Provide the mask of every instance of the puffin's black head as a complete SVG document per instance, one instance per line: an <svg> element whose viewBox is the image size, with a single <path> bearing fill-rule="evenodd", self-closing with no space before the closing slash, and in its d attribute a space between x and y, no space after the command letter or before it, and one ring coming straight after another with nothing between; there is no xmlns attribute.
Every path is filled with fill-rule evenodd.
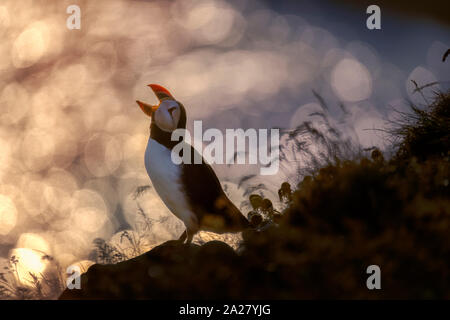
<svg viewBox="0 0 450 320"><path fill-rule="evenodd" d="M144 113L152 118L152 124L154 124L163 131L172 133L176 128L186 128L186 112L184 106L173 97L168 90L161 86L154 84L150 84L149 86L153 91L159 100L159 105L153 106L138 100L136 101Z"/></svg>
<svg viewBox="0 0 450 320"><path fill-rule="evenodd" d="M151 84L149 86L153 91L159 100L159 105L153 106L138 100L136 101L144 113L152 118L150 127L151 131L151 137L170 148L174 146L177 142L171 141L171 135L174 130L179 129L186 129L186 111L183 105L174 98L167 89L159 85Z"/></svg>

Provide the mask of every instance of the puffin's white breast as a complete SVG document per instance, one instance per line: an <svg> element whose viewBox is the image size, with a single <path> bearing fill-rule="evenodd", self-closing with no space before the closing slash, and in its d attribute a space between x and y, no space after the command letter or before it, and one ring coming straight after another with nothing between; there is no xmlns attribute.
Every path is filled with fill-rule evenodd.
<svg viewBox="0 0 450 320"><path fill-rule="evenodd" d="M165 204L173 214L183 221L188 229L195 229L197 224L197 219L195 215L191 210L189 206L185 195L183 192L183 186L181 182L182 167L173 163L170 150L153 139L149 138L145 154L145 166L148 174L156 191Z"/></svg>

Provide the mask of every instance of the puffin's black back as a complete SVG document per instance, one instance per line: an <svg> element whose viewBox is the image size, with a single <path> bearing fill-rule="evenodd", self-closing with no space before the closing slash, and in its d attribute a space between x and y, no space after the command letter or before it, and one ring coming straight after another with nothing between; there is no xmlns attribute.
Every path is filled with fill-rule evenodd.
<svg viewBox="0 0 450 320"><path fill-rule="evenodd" d="M185 187L184 193L185 193L192 209L196 213L202 227L202 220L207 214L212 218L220 218L223 225L215 228L209 229L217 233L239 231L249 226L248 220L242 214L239 210L227 197L223 190L220 182L212 168L202 157L202 163L198 164L194 164L194 154L198 152L191 146L191 164L182 164L182 183Z"/></svg>

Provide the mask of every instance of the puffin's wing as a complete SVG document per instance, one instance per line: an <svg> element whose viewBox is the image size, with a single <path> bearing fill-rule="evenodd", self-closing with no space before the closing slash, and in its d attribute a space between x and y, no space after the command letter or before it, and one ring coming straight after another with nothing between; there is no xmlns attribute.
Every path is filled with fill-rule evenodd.
<svg viewBox="0 0 450 320"><path fill-rule="evenodd" d="M244 227L248 225L248 221L228 198L224 192L218 178L210 165L202 158L202 164L195 164L192 159L191 164L183 164L182 173L182 183L185 188L184 191L191 206L200 219L206 214L213 215L217 215L224 219L225 224L229 227ZM198 152L191 146L191 152L192 158Z"/></svg>

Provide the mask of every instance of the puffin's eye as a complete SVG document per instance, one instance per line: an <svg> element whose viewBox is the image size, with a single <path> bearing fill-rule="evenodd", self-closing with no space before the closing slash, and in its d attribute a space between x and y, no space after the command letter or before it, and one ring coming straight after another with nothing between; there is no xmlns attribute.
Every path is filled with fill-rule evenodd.
<svg viewBox="0 0 450 320"><path fill-rule="evenodd" d="M168 110L168 111L172 117L173 110L174 112L176 109L176 107L170 107Z"/></svg>

